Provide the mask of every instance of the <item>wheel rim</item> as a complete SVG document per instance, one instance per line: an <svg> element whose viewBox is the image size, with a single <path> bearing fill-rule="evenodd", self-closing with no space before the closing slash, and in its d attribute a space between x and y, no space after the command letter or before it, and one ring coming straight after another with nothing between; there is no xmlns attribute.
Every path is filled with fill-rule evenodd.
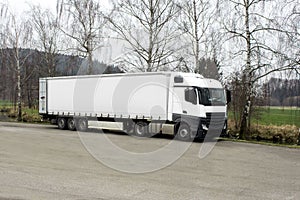
<svg viewBox="0 0 300 200"><path fill-rule="evenodd" d="M85 130L86 128L86 121L82 119L81 120L80 118L79 123L80 130Z"/></svg>
<svg viewBox="0 0 300 200"><path fill-rule="evenodd" d="M179 131L180 137L184 138L188 136L188 130L184 128L185 129L182 129Z"/></svg>
<svg viewBox="0 0 300 200"><path fill-rule="evenodd" d="M124 129L127 133L131 132L134 128L134 124L132 123L126 122L128 123L124 123Z"/></svg>
<svg viewBox="0 0 300 200"><path fill-rule="evenodd" d="M144 135L145 129L142 125L138 125L137 128L136 133L138 133L136 134L140 136Z"/></svg>
<svg viewBox="0 0 300 200"><path fill-rule="evenodd" d="M184 141L188 141L188 140L192 139L190 130L189 125L185 124L186 123L181 123L180 125L179 123L179 128L177 134L177 138Z"/></svg>
<svg viewBox="0 0 300 200"><path fill-rule="evenodd" d="M69 119L68 126L70 127L68 128L72 130L75 129L75 120L73 119Z"/></svg>
<svg viewBox="0 0 300 200"><path fill-rule="evenodd" d="M60 128L64 128L65 126L65 120L62 118L61 117L58 121L58 125Z"/></svg>
<svg viewBox="0 0 300 200"><path fill-rule="evenodd" d="M136 126L135 129L135 134L140 137L143 137L147 135L147 124L143 123L138 123L134 126Z"/></svg>

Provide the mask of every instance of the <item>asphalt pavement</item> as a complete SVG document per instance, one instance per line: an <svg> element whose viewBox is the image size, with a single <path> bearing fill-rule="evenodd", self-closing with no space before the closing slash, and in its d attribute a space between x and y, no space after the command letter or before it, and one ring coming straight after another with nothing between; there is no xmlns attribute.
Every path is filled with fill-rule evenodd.
<svg viewBox="0 0 300 200"><path fill-rule="evenodd" d="M150 172L138 173L130 173L122 172L122 166L131 166L133 170L140 162L147 166L153 166L160 161L157 157L146 161L142 160L133 162L122 156L104 155L107 161L117 159L114 165L109 165L92 153L91 148L85 147L81 133L59 130L55 126L47 125L23 124L0 122L0 199L22 200L27 199L76 199L80 200L107 199L141 199L145 200L160 199L242 199L261 199L296 200L300 199L300 149L294 149L253 144L222 141L216 142L195 142L189 145L187 149L175 161ZM142 139L118 133L110 133L105 135L118 148L141 155L145 155L168 146L173 140L168 137L160 137L148 139ZM97 140L104 140L103 134L93 130L83 135L93 139L97 147ZM199 158L199 151L205 147L211 149L206 156ZM182 142L176 141L177 147L179 148Z"/></svg>

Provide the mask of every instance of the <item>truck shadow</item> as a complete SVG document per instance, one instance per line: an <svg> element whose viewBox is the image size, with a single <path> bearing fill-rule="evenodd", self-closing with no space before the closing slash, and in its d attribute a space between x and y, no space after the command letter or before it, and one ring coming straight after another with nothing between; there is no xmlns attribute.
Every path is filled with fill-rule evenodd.
<svg viewBox="0 0 300 200"><path fill-rule="evenodd" d="M137 139L142 139L140 140L147 139L161 139L172 140L174 139L178 141L180 140L174 138L174 136L165 134L157 134L153 135L150 137L140 137L136 136L131 133L128 133L121 131L106 130L92 129L89 128L87 132L84 133L89 134L102 134L122 136L126 137L127 136L135 137ZM212 142L222 142L223 140L222 138L218 137L216 138L195 138L192 142L197 143ZM180 141L183 142L190 142L192 141Z"/></svg>

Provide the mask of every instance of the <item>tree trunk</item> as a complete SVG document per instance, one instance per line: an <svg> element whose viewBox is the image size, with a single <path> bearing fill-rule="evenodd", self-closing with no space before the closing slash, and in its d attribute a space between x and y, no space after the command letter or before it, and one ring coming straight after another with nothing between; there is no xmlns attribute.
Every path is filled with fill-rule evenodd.
<svg viewBox="0 0 300 200"><path fill-rule="evenodd" d="M251 37L249 19L249 7L250 5L249 0L245 0L245 17L246 37L247 49L246 66L244 71L243 69L243 83L245 87L243 88L246 90L245 95L246 93L245 97L244 110L242 116L240 131L240 138L243 139L247 139L247 138L249 134L248 119L251 106L252 87L252 83L251 62Z"/></svg>
<svg viewBox="0 0 300 200"><path fill-rule="evenodd" d="M153 71L152 67L153 57L153 45L154 47L153 39L154 35L153 28L155 22L154 15L153 1L150 1L150 15L149 32L149 44L148 51L147 70L145 71L149 72Z"/></svg>
<svg viewBox="0 0 300 200"><path fill-rule="evenodd" d="M16 49L16 54L15 56L16 60L17 76L17 119L18 121L22 121L22 104L21 87L21 73L19 57L19 49Z"/></svg>
<svg viewBox="0 0 300 200"><path fill-rule="evenodd" d="M247 139L249 134L249 129L248 124L250 108L251 101L250 100L249 95L247 95L246 102L242 116L240 131L240 138L243 139Z"/></svg>
<svg viewBox="0 0 300 200"><path fill-rule="evenodd" d="M88 75L92 75L94 73L93 64L93 59L92 52L90 51L88 51L88 73L87 71Z"/></svg>
<svg viewBox="0 0 300 200"><path fill-rule="evenodd" d="M199 52L200 51L199 48L200 43L199 39L198 30L198 24L197 7L196 2L197 1L193 0L193 5L194 21L194 31L195 43L195 47L194 51L195 55L195 66L196 64L195 69L196 69L195 72L197 73L201 73L200 70Z"/></svg>

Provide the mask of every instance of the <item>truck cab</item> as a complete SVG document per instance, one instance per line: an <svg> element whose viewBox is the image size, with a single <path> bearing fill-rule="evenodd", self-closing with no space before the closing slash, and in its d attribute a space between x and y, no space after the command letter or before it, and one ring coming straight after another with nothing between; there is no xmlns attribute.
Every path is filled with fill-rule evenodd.
<svg viewBox="0 0 300 200"><path fill-rule="evenodd" d="M175 132L180 139L186 140L197 137L204 138L208 133L215 136L226 135L227 125L227 102L230 100L226 98L226 92L219 81L212 79L207 79L200 75L196 74L183 73L178 75L174 75L174 82L173 89L174 93L173 100L173 117L172 121L176 122ZM185 129L181 131L180 124L184 124Z"/></svg>

